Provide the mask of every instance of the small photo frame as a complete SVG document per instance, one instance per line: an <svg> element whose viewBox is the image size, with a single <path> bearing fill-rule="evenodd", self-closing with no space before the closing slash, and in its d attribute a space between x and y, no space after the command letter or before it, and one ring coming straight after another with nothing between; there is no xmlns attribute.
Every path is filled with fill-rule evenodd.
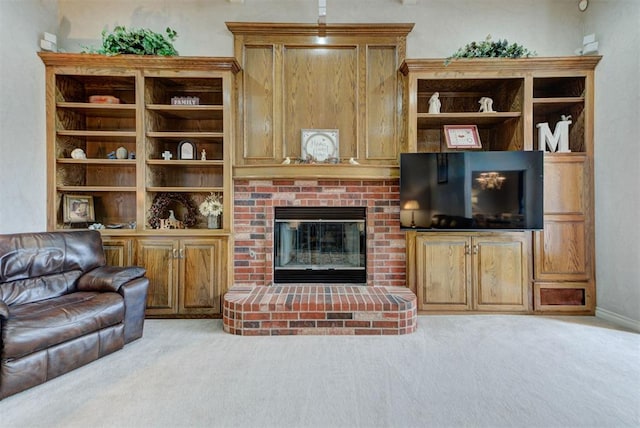
<svg viewBox="0 0 640 428"><path fill-rule="evenodd" d="M94 202L92 196L82 195L69 195L65 194L63 198L63 219L64 223L90 223L95 221Z"/></svg>
<svg viewBox="0 0 640 428"><path fill-rule="evenodd" d="M475 125L444 125L444 130L447 147L454 149L478 149L482 148L477 126Z"/></svg>
<svg viewBox="0 0 640 428"><path fill-rule="evenodd" d="M195 144L188 140L180 141L178 148L178 159L183 160L194 160L196 155L196 148Z"/></svg>

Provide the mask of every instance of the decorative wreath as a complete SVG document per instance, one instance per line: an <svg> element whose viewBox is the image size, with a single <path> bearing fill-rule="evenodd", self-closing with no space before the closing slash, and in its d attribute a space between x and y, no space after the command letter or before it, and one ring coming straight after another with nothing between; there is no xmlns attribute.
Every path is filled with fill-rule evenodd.
<svg viewBox="0 0 640 428"><path fill-rule="evenodd" d="M160 228L160 220L169 217L169 207L174 203L178 203L183 205L187 211L182 220L185 227L193 227L197 222L197 208L194 202L188 194L170 192L172 193L158 193L154 198L153 203L149 211L148 222L151 227L155 229Z"/></svg>

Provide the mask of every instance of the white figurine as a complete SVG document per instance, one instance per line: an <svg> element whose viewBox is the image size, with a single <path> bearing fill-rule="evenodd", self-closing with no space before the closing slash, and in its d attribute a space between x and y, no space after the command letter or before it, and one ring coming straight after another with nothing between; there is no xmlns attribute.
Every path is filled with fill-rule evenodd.
<svg viewBox="0 0 640 428"><path fill-rule="evenodd" d="M83 149L79 148L75 148L71 153L71 158L76 159L86 159L86 155Z"/></svg>
<svg viewBox="0 0 640 428"><path fill-rule="evenodd" d="M291 161L290 157L286 157L282 162L283 165L287 165L291 163Z"/></svg>
<svg viewBox="0 0 640 428"><path fill-rule="evenodd" d="M493 109L492 104L493 106L493 101L491 98L487 97L481 97L479 101L477 102L481 105L480 106L479 112L495 112Z"/></svg>
<svg viewBox="0 0 640 428"><path fill-rule="evenodd" d="M352 157L349 159L349 163L353 165L357 165L360 163L358 162Z"/></svg>
<svg viewBox="0 0 640 428"><path fill-rule="evenodd" d="M116 150L116 158L119 159L127 159L128 155L128 152L126 148L122 146Z"/></svg>
<svg viewBox="0 0 640 428"><path fill-rule="evenodd" d="M202 149L201 154L201 160L206 160L206 150L204 149Z"/></svg>
<svg viewBox="0 0 640 428"><path fill-rule="evenodd" d="M428 113L433 114L435 114L440 113L441 103L439 99L439 92L436 92L430 97L429 102L429 106Z"/></svg>

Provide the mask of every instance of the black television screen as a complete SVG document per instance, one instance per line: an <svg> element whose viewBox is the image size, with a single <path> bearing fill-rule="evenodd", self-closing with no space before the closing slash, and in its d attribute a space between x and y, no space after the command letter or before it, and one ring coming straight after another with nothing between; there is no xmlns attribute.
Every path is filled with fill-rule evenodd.
<svg viewBox="0 0 640 428"><path fill-rule="evenodd" d="M400 221L402 229L439 230L541 230L543 226L543 151L483 151L478 152L428 153L402 153L400 157Z"/></svg>

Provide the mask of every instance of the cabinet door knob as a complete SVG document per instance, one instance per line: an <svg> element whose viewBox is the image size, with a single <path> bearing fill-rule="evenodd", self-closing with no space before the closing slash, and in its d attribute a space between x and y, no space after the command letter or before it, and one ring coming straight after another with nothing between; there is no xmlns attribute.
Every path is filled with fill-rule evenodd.
<svg viewBox="0 0 640 428"><path fill-rule="evenodd" d="M464 250L464 254L467 255L471 254L470 253L470 248L469 244L465 244Z"/></svg>
<svg viewBox="0 0 640 428"><path fill-rule="evenodd" d="M476 244L474 245L473 246L473 254L478 254L479 250L479 246L480 245Z"/></svg>
<svg viewBox="0 0 640 428"><path fill-rule="evenodd" d="M184 259L185 255L184 257L184 250L182 247L179 251L179 257L180 259Z"/></svg>
<svg viewBox="0 0 640 428"><path fill-rule="evenodd" d="M172 252L172 258L174 259L178 258L177 249L173 249Z"/></svg>

